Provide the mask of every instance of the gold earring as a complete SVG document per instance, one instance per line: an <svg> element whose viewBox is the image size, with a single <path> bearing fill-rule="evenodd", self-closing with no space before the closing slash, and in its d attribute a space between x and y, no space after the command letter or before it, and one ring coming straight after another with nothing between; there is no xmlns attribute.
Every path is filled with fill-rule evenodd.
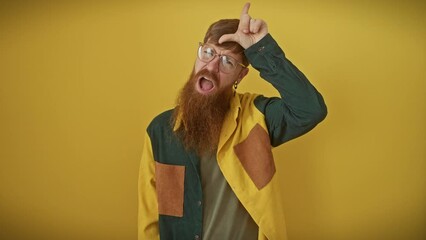
<svg viewBox="0 0 426 240"><path fill-rule="evenodd" d="M236 90L238 86L238 83L239 82L235 81L233 86L234 88L234 90Z"/></svg>

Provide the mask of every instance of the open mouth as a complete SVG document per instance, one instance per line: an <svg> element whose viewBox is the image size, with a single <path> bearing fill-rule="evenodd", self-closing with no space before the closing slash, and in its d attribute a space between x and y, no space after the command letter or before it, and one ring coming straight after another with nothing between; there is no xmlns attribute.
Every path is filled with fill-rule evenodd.
<svg viewBox="0 0 426 240"><path fill-rule="evenodd" d="M203 76L202 76L198 79L197 84L197 89L200 93L205 94L207 94L213 91L216 86L214 81Z"/></svg>

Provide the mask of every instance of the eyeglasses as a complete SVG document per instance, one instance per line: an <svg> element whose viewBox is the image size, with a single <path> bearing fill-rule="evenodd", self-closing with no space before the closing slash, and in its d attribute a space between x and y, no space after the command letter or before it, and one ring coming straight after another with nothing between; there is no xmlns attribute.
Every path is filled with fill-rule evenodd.
<svg viewBox="0 0 426 240"><path fill-rule="evenodd" d="M208 63L212 61L216 56L220 56L220 62L219 67L220 71L224 72L225 73L230 73L234 70L235 70L238 65L243 66L241 67L246 68L246 66L235 59L234 58L227 55L223 55L216 53L216 52L213 47L207 44L199 43L198 54L198 58L203 62Z"/></svg>

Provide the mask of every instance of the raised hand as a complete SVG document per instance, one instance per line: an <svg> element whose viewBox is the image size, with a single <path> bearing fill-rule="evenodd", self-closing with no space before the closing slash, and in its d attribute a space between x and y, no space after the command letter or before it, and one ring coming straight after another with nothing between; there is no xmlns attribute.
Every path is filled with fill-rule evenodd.
<svg viewBox="0 0 426 240"><path fill-rule="evenodd" d="M227 42L231 41L239 43L244 49L246 49L260 40L268 33L267 23L261 19L254 19L249 16L248 11L250 7L250 3L246 3L243 8L240 18L238 29L235 33L231 34L223 34L219 40L219 43Z"/></svg>

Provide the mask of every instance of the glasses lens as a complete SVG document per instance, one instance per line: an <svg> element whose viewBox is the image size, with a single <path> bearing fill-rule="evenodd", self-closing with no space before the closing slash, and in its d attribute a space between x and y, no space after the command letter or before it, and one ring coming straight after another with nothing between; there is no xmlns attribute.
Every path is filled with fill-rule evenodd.
<svg viewBox="0 0 426 240"><path fill-rule="evenodd" d="M214 49L214 48L206 44L201 45L201 42L198 51L198 58L202 61L206 63L207 63L213 60L217 54ZM220 69L222 72L229 73L233 71L239 64L237 60L229 56L225 55L219 55L220 57Z"/></svg>
<svg viewBox="0 0 426 240"><path fill-rule="evenodd" d="M221 59L220 64L221 66L223 71L226 72L230 72L234 70L236 66L237 63L235 59L231 57L224 55L222 55L220 61Z"/></svg>
<svg viewBox="0 0 426 240"><path fill-rule="evenodd" d="M214 49L208 46L204 45L199 47L198 56L201 61L207 62L211 61L214 57L216 53L215 53Z"/></svg>

